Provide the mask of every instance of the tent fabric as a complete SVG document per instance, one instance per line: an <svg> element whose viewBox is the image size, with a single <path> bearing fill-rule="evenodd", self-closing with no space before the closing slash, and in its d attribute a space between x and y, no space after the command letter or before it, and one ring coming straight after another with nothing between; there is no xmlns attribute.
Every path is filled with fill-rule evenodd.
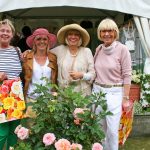
<svg viewBox="0 0 150 150"><path fill-rule="evenodd" d="M93 8L109 10L116 11L120 12L134 15L143 17L150 18L150 1L146 0L139 0L135 2L135 0L119 0L121 1L115 0L71 0L71 2L70 4L70 0L58 0L60 1L52 0L42 0L44 1L38 0L10 0L1 0L0 7L0 12L11 11L11 10L22 9L30 8L47 7L56 7L67 6L78 7Z"/></svg>
<svg viewBox="0 0 150 150"><path fill-rule="evenodd" d="M137 31L138 30L141 41L142 46L143 46L146 57L144 68L144 73L146 74L150 74L150 44L149 39L150 41L150 19L141 17L134 16L134 20L137 27Z"/></svg>

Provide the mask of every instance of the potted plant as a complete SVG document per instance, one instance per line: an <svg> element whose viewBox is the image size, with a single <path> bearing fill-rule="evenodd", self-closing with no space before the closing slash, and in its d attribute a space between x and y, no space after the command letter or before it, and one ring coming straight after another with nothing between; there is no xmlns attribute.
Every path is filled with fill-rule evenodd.
<svg viewBox="0 0 150 150"><path fill-rule="evenodd" d="M23 149L24 150L72 150L94 150L94 147L100 148L97 150L102 150L101 143L105 136L100 124L101 119L105 117L106 115L110 115L111 113L107 111L107 105L105 100L105 96L103 93L95 94L85 97L83 97L81 93L74 92L73 85L67 88L61 89L55 86L57 89L57 94L49 94L49 89L52 85L48 81L46 86L38 85L35 92L40 94L36 101L33 105L33 109L36 113L37 117L32 119L28 118L28 121L32 120L34 123L30 129L25 128L21 126L18 127L15 132L20 139L18 143L14 149L17 150ZM103 111L99 115L94 112L93 106L97 106L99 105L101 106ZM25 130L24 135L22 130Z"/></svg>
<svg viewBox="0 0 150 150"><path fill-rule="evenodd" d="M141 84L141 80L142 74L139 72L141 71L135 70L132 71L131 81L130 94L129 93L130 100L135 101L136 100L140 100L141 85L139 84Z"/></svg>

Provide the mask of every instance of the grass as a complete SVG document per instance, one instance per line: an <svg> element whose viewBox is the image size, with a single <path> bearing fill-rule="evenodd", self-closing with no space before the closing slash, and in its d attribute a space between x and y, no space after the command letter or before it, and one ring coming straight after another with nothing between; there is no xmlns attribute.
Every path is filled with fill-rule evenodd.
<svg viewBox="0 0 150 150"><path fill-rule="evenodd" d="M128 138L125 144L123 145L125 146L120 147L120 149L118 150L150 150L150 137L136 137L132 138Z"/></svg>

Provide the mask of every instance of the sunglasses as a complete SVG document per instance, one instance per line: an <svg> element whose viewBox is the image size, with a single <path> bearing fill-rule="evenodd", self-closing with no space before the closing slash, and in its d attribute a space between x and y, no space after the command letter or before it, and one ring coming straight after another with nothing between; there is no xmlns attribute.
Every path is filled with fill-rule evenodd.
<svg viewBox="0 0 150 150"><path fill-rule="evenodd" d="M47 41L48 41L48 38L44 37L46 38L39 37L34 39L37 41L42 41L40 40Z"/></svg>

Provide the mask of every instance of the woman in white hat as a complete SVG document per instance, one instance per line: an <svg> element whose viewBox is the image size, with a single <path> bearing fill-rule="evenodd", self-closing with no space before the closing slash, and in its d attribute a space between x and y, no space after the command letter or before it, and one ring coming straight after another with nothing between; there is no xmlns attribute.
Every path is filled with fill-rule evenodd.
<svg viewBox="0 0 150 150"><path fill-rule="evenodd" d="M71 24L64 26L58 31L57 35L58 41L61 45L51 50L57 57L58 69L58 82L59 86L63 87L67 86L72 83L76 83L75 90L77 92L81 92L84 94L82 95L87 95L91 94L91 84L95 77L94 64L92 53L90 49L86 47L90 40L90 37L87 31L77 24Z"/></svg>

